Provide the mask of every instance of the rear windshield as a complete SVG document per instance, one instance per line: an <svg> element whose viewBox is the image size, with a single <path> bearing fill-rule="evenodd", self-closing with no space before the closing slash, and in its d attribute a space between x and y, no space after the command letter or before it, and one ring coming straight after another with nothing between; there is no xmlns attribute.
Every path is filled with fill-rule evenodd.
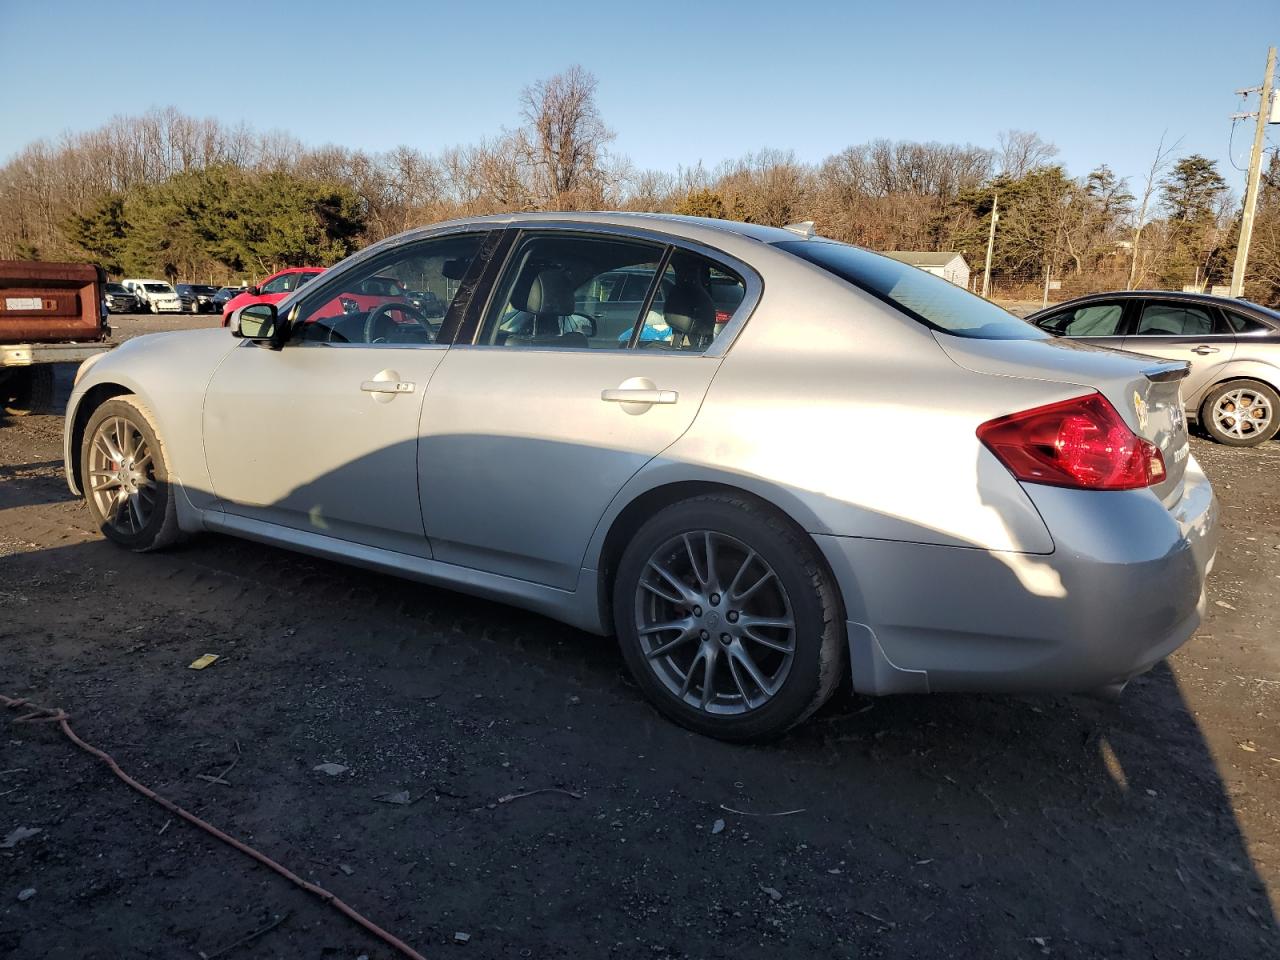
<svg viewBox="0 0 1280 960"><path fill-rule="evenodd" d="M1045 339L1049 335L1012 314L944 279L912 266L846 244L823 240L778 241L775 246L820 267L891 305L927 326L952 335L982 339Z"/></svg>

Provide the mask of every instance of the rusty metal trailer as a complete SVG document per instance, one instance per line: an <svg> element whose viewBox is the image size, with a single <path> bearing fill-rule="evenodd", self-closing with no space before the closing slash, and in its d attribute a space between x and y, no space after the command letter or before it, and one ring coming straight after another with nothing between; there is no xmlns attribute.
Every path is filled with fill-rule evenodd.
<svg viewBox="0 0 1280 960"><path fill-rule="evenodd" d="M101 268L92 264L27 261L0 261L0 404L9 414L20 415L50 408L54 397L54 363L79 362L112 348L106 341L111 333L103 307L106 276Z"/></svg>

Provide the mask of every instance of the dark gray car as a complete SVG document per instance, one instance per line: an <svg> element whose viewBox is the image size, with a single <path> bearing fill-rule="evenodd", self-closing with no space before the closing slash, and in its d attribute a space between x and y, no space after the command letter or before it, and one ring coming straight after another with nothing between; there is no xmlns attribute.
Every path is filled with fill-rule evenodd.
<svg viewBox="0 0 1280 960"><path fill-rule="evenodd" d="M1280 313L1247 301L1199 294L1161 291L1123 291L1090 295L1060 304L1030 316L1030 321L1053 335L1158 357L1186 361L1192 370L1182 385L1186 410L1214 440L1229 445L1252 446L1273 438L1280 429Z"/></svg>

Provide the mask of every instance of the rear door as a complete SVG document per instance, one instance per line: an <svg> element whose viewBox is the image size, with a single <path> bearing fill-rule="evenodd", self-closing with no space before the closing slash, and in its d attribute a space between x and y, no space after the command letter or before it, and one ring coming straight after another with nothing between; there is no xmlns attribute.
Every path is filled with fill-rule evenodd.
<svg viewBox="0 0 1280 960"><path fill-rule="evenodd" d="M1129 335L1125 338L1124 349L1141 354L1190 363L1191 373L1181 384L1183 398L1191 398L1198 394L1203 387L1214 381L1217 371L1231 360L1236 348L1234 333L1226 325L1216 308L1208 304L1174 299L1146 298L1140 304Z"/></svg>
<svg viewBox="0 0 1280 960"><path fill-rule="evenodd" d="M724 343L709 290L713 281L760 285L748 268L713 253L666 246L663 242L618 233L543 230L517 234L486 309L477 319L470 346L454 345L433 377L423 412L419 472L424 521L437 560L565 589L575 589L587 543L609 503L631 476L689 429L720 363ZM620 323L622 335L601 336L576 310L604 276L622 271L650 276L649 290ZM653 304L657 283L672 285L663 305ZM742 311L750 308L755 298L745 296Z"/></svg>

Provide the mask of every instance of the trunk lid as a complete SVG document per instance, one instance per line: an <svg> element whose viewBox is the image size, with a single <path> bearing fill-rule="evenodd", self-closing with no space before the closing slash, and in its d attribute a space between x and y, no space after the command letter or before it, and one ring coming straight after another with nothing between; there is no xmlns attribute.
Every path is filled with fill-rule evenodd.
<svg viewBox="0 0 1280 960"><path fill-rule="evenodd" d="M978 373L1081 387L1081 394L1094 389L1107 399L1136 434L1158 446L1163 456L1167 477L1151 488L1169 508L1181 498L1182 481L1189 455L1189 440L1180 385L1188 370L1186 362L1157 359L1111 349L1075 343L1065 339L993 340L952 336L935 331L935 338L946 354L961 367Z"/></svg>

